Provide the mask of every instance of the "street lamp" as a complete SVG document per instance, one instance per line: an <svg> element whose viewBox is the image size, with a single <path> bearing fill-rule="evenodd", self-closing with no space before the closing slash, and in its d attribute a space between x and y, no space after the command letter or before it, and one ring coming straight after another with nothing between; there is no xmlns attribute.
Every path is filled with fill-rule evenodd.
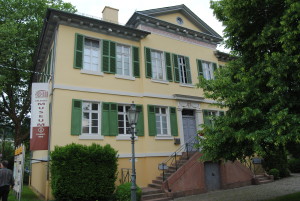
<svg viewBox="0 0 300 201"><path fill-rule="evenodd" d="M129 110L128 108L127 115L128 121L130 125L131 129L130 128L131 134L132 153L132 170L131 183L132 181L131 190L131 201L136 201L136 180L135 161L135 152L134 148L135 134L136 133L135 129L140 111L139 112L136 108L136 106L133 101Z"/></svg>

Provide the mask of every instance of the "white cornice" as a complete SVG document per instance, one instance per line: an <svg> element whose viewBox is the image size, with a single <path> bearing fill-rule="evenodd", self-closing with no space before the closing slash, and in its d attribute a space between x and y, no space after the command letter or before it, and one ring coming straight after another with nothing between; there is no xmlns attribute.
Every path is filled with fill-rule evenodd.
<svg viewBox="0 0 300 201"><path fill-rule="evenodd" d="M54 84L53 89L56 90L54 89L66 90L83 92L98 93L103 94L118 95L123 96L140 97L144 97L157 98L173 100L178 100L178 95L177 93L177 97L173 95L156 94L150 93L144 92L146 93L139 93L123 91L108 90L104 89L99 89L83 87L73 86L58 84ZM199 99L195 99L195 97L187 96L185 96L184 100L197 102L208 103L215 103L217 102L213 100L203 99L200 96Z"/></svg>

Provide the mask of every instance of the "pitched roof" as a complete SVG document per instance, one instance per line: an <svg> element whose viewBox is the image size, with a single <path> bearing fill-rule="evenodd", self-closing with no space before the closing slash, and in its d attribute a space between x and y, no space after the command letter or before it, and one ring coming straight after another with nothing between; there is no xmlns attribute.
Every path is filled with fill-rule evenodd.
<svg viewBox="0 0 300 201"><path fill-rule="evenodd" d="M195 14L186 6L183 4L174 6L159 8L155 9L151 9L142 11L135 12L146 16L153 17L164 15L166 14L177 13L179 12L192 22L193 24L201 30L202 30L207 34L217 38L222 38L221 36L208 25ZM130 25L132 21L132 16L127 23L127 25Z"/></svg>

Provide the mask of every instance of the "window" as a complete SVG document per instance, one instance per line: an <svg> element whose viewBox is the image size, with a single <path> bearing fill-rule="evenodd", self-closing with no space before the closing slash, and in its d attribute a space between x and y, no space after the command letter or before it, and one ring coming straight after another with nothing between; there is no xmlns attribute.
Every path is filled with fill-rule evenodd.
<svg viewBox="0 0 300 201"><path fill-rule="evenodd" d="M215 78L214 72L217 70L217 64L215 63L199 60L197 60L198 70L198 74L199 76L203 76L205 79L210 80L216 79Z"/></svg>
<svg viewBox="0 0 300 201"><path fill-rule="evenodd" d="M151 51L151 55L152 73L152 78L155 79L161 80L165 80L165 68L163 60L163 53L158 51L152 50Z"/></svg>
<svg viewBox="0 0 300 201"><path fill-rule="evenodd" d="M182 83L187 84L188 82L188 77L186 65L185 60L185 58L181 56L178 56L178 63L180 75L180 83Z"/></svg>
<svg viewBox="0 0 300 201"><path fill-rule="evenodd" d="M99 132L99 112L100 106L99 108L99 103L87 102L83 102L82 105L82 134L98 134Z"/></svg>
<svg viewBox="0 0 300 201"><path fill-rule="evenodd" d="M101 41L88 38L85 38L84 41L84 50L83 69L89 71L96 71L94 72L100 71L100 42Z"/></svg>
<svg viewBox="0 0 300 201"><path fill-rule="evenodd" d="M224 116L224 111L219 111L207 110L203 110L203 114L204 122L205 125L210 125L208 126L214 127L215 121L215 117L220 116Z"/></svg>
<svg viewBox="0 0 300 201"><path fill-rule="evenodd" d="M118 105L118 134L120 135L124 135L131 134L129 128L130 130L130 127L126 113L130 107L129 105Z"/></svg>
<svg viewBox="0 0 300 201"><path fill-rule="evenodd" d="M176 20L178 24L182 25L183 23L183 19L181 17L177 17Z"/></svg>
<svg viewBox="0 0 300 201"><path fill-rule="evenodd" d="M130 59L130 47L128 46L118 44L117 47L117 74L121 75L130 76L131 76Z"/></svg>
<svg viewBox="0 0 300 201"><path fill-rule="evenodd" d="M168 135L168 123L167 108L163 107L157 107L155 108L156 124L156 129L157 135Z"/></svg>

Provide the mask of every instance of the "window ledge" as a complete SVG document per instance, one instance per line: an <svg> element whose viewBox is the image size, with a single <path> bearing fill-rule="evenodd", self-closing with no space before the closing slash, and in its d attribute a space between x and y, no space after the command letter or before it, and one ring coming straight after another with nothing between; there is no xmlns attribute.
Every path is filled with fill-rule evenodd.
<svg viewBox="0 0 300 201"><path fill-rule="evenodd" d="M81 73L84 74L96 75L103 76L104 75L103 72L93 71L92 71L81 69Z"/></svg>
<svg viewBox="0 0 300 201"><path fill-rule="evenodd" d="M83 134L79 136L79 139L82 140L103 140L104 138L105 137L97 134L94 135L90 134Z"/></svg>
<svg viewBox="0 0 300 201"><path fill-rule="evenodd" d="M115 77L119 79L133 80L134 82L135 78L135 77L123 75L117 75L116 73Z"/></svg>
<svg viewBox="0 0 300 201"><path fill-rule="evenodd" d="M163 80L151 79L152 82L160 83L165 84L169 84L169 81L167 80Z"/></svg>
<svg viewBox="0 0 300 201"><path fill-rule="evenodd" d="M116 140L131 140L131 135L118 135L117 137L116 135ZM138 136L135 136L135 140L138 140Z"/></svg>
<svg viewBox="0 0 300 201"><path fill-rule="evenodd" d="M172 136L159 135L154 138L157 140L174 140L174 137Z"/></svg>
<svg viewBox="0 0 300 201"><path fill-rule="evenodd" d="M187 87L194 88L195 86L191 84L186 84L180 83L180 86L185 87Z"/></svg>

